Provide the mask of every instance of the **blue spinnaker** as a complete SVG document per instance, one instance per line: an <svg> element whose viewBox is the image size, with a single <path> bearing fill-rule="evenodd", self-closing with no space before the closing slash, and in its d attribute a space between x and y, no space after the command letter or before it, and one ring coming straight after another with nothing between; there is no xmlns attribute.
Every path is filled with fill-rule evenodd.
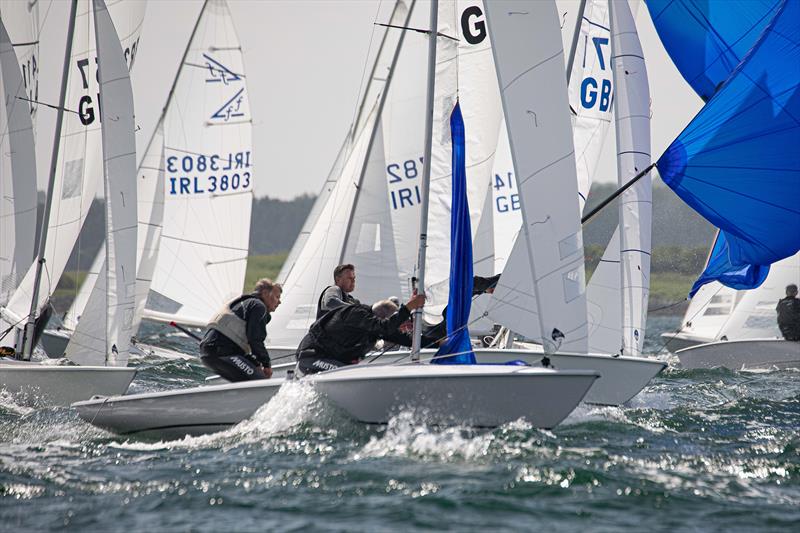
<svg viewBox="0 0 800 533"><path fill-rule="evenodd" d="M688 204L722 231L727 246L727 260L731 267L740 270L748 266L768 265L796 253L800 248L800 99L800 1L789 1L784 3L753 49L720 89L658 160L657 166L663 180ZM702 276L725 282L707 269ZM761 276L753 276L753 284Z"/></svg>
<svg viewBox="0 0 800 533"><path fill-rule="evenodd" d="M689 294L692 298L703 285L712 281L717 281L733 289L742 290L755 288L761 285L768 275L770 267L769 265L752 265L736 266L731 264L728 258L728 245L724 233L720 232L713 247L706 267L701 275L695 282Z"/></svg>
<svg viewBox="0 0 800 533"><path fill-rule="evenodd" d="M648 9L660 39L672 60L684 78L704 101L708 101L744 58L772 19L780 4L780 0L647 0Z"/></svg>
<svg viewBox="0 0 800 533"><path fill-rule="evenodd" d="M458 101L450 117L452 145L452 187L449 298L446 314L447 328L447 339L437 352L437 356L452 354L452 356L434 359L434 363L447 364L475 364L475 357L471 350L469 332L467 327L470 313L473 284L473 267L471 229L467 192L465 160L465 135L463 119Z"/></svg>

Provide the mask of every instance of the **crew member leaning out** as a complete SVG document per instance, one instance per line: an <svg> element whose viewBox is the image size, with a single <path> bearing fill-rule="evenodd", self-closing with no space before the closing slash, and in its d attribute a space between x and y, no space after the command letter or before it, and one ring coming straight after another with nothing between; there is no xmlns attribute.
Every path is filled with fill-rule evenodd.
<svg viewBox="0 0 800 533"><path fill-rule="evenodd" d="M271 313L279 306L282 289L280 285L265 278L257 282L253 293L246 294L228 303L210 322L200 344L203 364L227 380L233 382L260 379L269 379L272 375L270 356L264 344L267 335L266 326L271 318Z"/></svg>

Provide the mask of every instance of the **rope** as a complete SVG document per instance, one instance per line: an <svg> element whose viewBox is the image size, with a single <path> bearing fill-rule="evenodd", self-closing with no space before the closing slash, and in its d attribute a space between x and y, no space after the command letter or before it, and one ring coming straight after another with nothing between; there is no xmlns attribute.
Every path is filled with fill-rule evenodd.
<svg viewBox="0 0 800 533"><path fill-rule="evenodd" d="M667 305L659 307L653 308L648 309L648 313L656 312L659 311L671 308L681 304L689 300L689 298L688 297L683 299Z"/></svg>

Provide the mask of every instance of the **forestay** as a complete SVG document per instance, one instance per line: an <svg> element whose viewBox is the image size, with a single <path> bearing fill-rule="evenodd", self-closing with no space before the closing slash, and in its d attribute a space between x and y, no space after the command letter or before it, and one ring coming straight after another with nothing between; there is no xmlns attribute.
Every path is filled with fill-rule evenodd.
<svg viewBox="0 0 800 533"><path fill-rule="evenodd" d="M145 318L204 326L222 303L241 294L246 270L254 180L252 145L252 123L241 48L226 2L219 0L209 0L205 3L183 62L180 66L170 100L176 105L169 105L164 114L165 172L164 218L157 263L145 311Z"/></svg>
<svg viewBox="0 0 800 533"><path fill-rule="evenodd" d="M93 0L99 86L99 104L103 112L102 140L106 223L106 258L83 315L66 348L65 356L74 362L85 365L106 363L115 366L126 366L132 334L136 277L137 229L136 150L133 93L128 69L116 30L103 0Z"/></svg>
<svg viewBox="0 0 800 533"><path fill-rule="evenodd" d="M583 255L574 153L564 72L564 59L554 3L531 1L522 2L498 1L486 4L488 22L522 208L523 226L494 295L490 313L497 321L531 338L541 338L547 353L563 350L585 353L588 348Z"/></svg>
<svg viewBox="0 0 800 533"><path fill-rule="evenodd" d="M0 92L4 104L0 109L0 205L0 306L5 306L34 259L34 250L37 202L36 185L36 166L32 117L28 103L24 100L27 96L17 57L4 24L0 21Z"/></svg>
<svg viewBox="0 0 800 533"><path fill-rule="evenodd" d="M53 190L48 192L51 205L51 217L47 229L48 235L44 257L46 269L36 307L41 310L56 287L99 187L102 171L99 103L96 98L99 93L94 25L90 2L86 0L78 0L72 53L69 64L66 108L76 110L76 113L65 113ZM135 58L145 7L144 2L123 2L108 3L113 16L119 20L121 29L118 33L123 56L129 68ZM27 316L31 306L36 267L32 264L3 313L4 320L14 323ZM13 344L12 334L1 341L5 344Z"/></svg>

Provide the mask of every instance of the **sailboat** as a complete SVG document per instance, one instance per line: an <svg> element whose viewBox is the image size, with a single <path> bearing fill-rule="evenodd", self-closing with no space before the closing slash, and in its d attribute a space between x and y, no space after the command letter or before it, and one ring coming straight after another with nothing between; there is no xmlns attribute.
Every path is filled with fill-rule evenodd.
<svg viewBox="0 0 800 533"><path fill-rule="evenodd" d="M95 0L90 6L89 2L72 2L67 43L47 198L37 260L30 268L5 307L0 312L6 327L6 345L15 346L20 359L0 362L0 382L11 392L32 389L44 400L63 405L94 394L125 392L136 371L126 367L132 320L135 270L135 146L132 90L124 53L109 13L102 0ZM42 287L44 264L48 265L48 274L56 279L60 277L85 215L84 199L92 197L97 187L98 169L92 168L93 157L84 157L102 146L103 184L106 197L106 251L105 264L87 307L94 316L72 339L67 354L70 359L86 366L58 366L29 363L33 349L35 322L50 295L51 287ZM82 112L69 117L62 136L66 99L82 102ZM97 53L97 86L90 75L89 57ZM91 106L92 95L100 95L93 104L103 109L102 119ZM70 65L76 65L79 72L73 72Z"/></svg>
<svg viewBox="0 0 800 533"><path fill-rule="evenodd" d="M797 29L788 22L798 17L796 3L777 1L729 2L720 10L716 2L685 2L679 6L661 2L651 2L650 12L662 42L684 78L707 104L659 161L659 170L665 182L696 210L720 229L705 268L692 290L692 300L678 334L663 334L667 346L678 354L683 365L691 368L725 366L732 369L795 366L800 359L800 345L775 338L777 332L774 308L786 285L800 280L798 232L774 232L775 227L797 227L800 215L795 199L798 193L796 144L797 136L796 116L798 103L798 68ZM706 44L707 53L699 57L686 46L695 43ZM769 79L762 84L752 80Z"/></svg>

